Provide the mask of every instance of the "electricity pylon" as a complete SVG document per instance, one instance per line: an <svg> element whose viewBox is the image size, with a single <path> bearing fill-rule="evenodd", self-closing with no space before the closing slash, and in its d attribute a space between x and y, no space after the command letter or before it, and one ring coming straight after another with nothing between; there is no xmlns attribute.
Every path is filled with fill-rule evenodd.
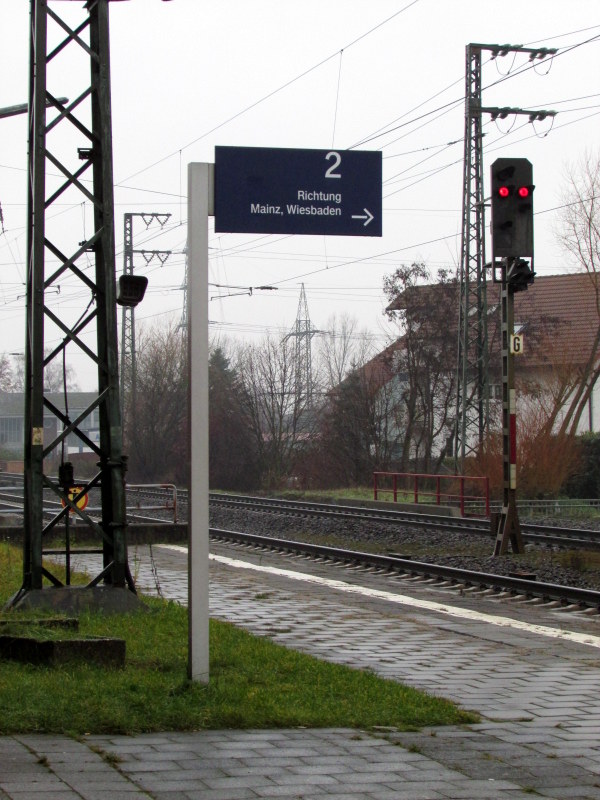
<svg viewBox="0 0 600 800"><path fill-rule="evenodd" d="M304 284L302 285L294 328L284 339L284 341L295 338L296 383L295 385L296 401L303 404L306 410L311 408L313 403L312 348L311 344L313 336L323 332L312 327L310 319Z"/></svg>

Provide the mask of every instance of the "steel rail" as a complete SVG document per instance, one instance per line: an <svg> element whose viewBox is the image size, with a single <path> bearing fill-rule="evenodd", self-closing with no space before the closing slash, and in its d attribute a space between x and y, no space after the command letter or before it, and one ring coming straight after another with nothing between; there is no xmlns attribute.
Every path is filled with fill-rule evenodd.
<svg viewBox="0 0 600 800"><path fill-rule="evenodd" d="M489 521L484 518L466 518L437 514L355 505L345 505L226 494L210 492L211 507L220 506L308 517L339 519L350 519L387 524L408 524L425 528L493 538ZM525 523L521 524L524 541L535 544L582 549L600 549L600 531ZM18 506L23 502L22 496L0 489L0 509L3 505L8 507L4 513L19 512ZM136 515L135 511L157 510L149 508L128 509L128 520L136 519L159 522L153 518ZM178 490L178 505L182 511L187 505L187 490ZM48 502L53 506L59 504Z"/></svg>
<svg viewBox="0 0 600 800"><path fill-rule="evenodd" d="M490 589L499 594L506 592L528 598L540 598L546 603L557 602L564 606L575 606L600 610L600 591L540 582L523 577L499 575L416 561L393 555L379 555L252 534L215 528L209 528L211 538L280 552L304 555L344 564L358 564L365 567L372 567L392 573L448 581L457 586L471 587L483 590Z"/></svg>
<svg viewBox="0 0 600 800"><path fill-rule="evenodd" d="M376 507L353 506L230 495L210 493L210 501L211 505L304 516L311 516L325 518L351 518L372 522L412 524L421 527L463 532L493 538L489 520L482 518L464 518L445 515L383 509ZM596 549L600 547L600 531L522 523L522 530L525 541L533 543Z"/></svg>

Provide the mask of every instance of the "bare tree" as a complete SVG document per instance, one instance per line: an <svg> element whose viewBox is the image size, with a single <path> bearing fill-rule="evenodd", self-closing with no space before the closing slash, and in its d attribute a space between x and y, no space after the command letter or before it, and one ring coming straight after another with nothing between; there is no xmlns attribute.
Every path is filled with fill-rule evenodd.
<svg viewBox="0 0 600 800"><path fill-rule="evenodd" d="M389 319L398 325L400 335L394 357L394 371L399 380L405 422L401 469L405 470L414 458L425 471L436 471L445 454L446 443L450 430L453 398L455 394L455 338L452 332L456 330L457 279L440 269L437 283L433 283L429 269L423 263L414 263L409 266L402 266L384 280L384 291L390 301L387 314Z"/></svg>
<svg viewBox="0 0 600 800"><path fill-rule="evenodd" d="M139 333L136 366L136 396L126 398L128 425L126 429L126 448L129 453L129 471L133 480L148 481L172 481L183 483L187 480L187 363L185 342L174 324L163 328L158 327Z"/></svg>
<svg viewBox="0 0 600 800"><path fill-rule="evenodd" d="M566 174L566 188L563 194L564 206L561 210L558 237L566 251L574 257L579 267L589 274L595 287L598 288L598 273L600 269L600 152L596 157L586 152L577 166L568 166ZM597 307L600 315L600 302Z"/></svg>
<svg viewBox="0 0 600 800"><path fill-rule="evenodd" d="M14 376L10 360L6 353L0 354L0 391L6 392L10 392L14 390Z"/></svg>
<svg viewBox="0 0 600 800"><path fill-rule="evenodd" d="M371 337L367 331L358 331L358 320L346 314L339 316L334 314L327 320L325 332L318 339L317 359L319 367L319 374L323 376L322 382L325 393L342 383L352 369L360 368L374 355Z"/></svg>
<svg viewBox="0 0 600 800"><path fill-rule="evenodd" d="M598 358L600 343L600 152L594 156L586 152L577 166L567 168L567 184L563 197L565 205L561 210L558 237L564 249L575 261L579 268L588 274L590 282L590 292L594 293L598 318L598 323L588 351L580 362L578 379L564 408L554 410L552 423L560 416L559 435L574 434L600 374L600 362Z"/></svg>
<svg viewBox="0 0 600 800"><path fill-rule="evenodd" d="M292 474L294 460L303 442L310 437L313 425L312 420L304 404L302 395L297 391L295 353L295 345L290 339L282 341L268 336L258 345L250 345L238 351L235 367L243 387L242 401L254 438L259 461L263 484L270 487L278 485Z"/></svg>
<svg viewBox="0 0 600 800"><path fill-rule="evenodd" d="M388 351L383 352L365 364L350 371L341 383L330 389L320 410L318 434L303 466L306 484L313 483L321 488L348 485L363 485L372 481L373 470L390 470L392 460L395 456L401 428L398 424L398 395L394 387L394 376L389 367Z"/></svg>
<svg viewBox="0 0 600 800"><path fill-rule="evenodd" d="M44 385L45 391L58 393L65 391L65 386L68 391L78 391L79 387L73 367L61 359L55 358L44 367ZM15 365L14 370L9 363L5 366L11 371L10 388L6 391L12 391L23 392L25 384L25 361L24 356L18 354L15 358ZM45 356L48 356L49 351L45 351Z"/></svg>
<svg viewBox="0 0 600 800"><path fill-rule="evenodd" d="M79 386L73 368L65 362L61 360L54 360L47 365L44 370L44 383L45 391L52 392L62 392L65 388L69 391L79 391Z"/></svg>

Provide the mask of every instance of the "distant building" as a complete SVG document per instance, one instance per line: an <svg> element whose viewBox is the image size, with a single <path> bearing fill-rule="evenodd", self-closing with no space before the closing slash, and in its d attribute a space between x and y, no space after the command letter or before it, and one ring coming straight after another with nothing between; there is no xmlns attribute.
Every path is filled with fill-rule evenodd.
<svg viewBox="0 0 600 800"><path fill-rule="evenodd" d="M24 392L0 392L0 451L4 458L19 459L23 458L24 436ZM75 421L97 398L97 394L88 392L68 392L68 418ZM48 444L56 439L63 428L61 420L48 409L44 415L44 443ZM99 442L99 423L98 410L97 407L78 425L93 443ZM91 452L77 435L69 434L66 441L67 453ZM56 407L61 414L65 414L65 399L63 393L45 393L45 398Z"/></svg>

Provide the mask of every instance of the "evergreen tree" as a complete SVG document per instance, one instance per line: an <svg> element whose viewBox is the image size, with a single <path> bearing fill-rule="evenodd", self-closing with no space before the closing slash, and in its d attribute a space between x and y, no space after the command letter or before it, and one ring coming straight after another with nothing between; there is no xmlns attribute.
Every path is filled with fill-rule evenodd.
<svg viewBox="0 0 600 800"><path fill-rule="evenodd" d="M209 423L210 485L211 489L246 490L258 486L257 463L249 423L242 401L243 389L236 373L222 349L218 347L212 353L209 360Z"/></svg>

